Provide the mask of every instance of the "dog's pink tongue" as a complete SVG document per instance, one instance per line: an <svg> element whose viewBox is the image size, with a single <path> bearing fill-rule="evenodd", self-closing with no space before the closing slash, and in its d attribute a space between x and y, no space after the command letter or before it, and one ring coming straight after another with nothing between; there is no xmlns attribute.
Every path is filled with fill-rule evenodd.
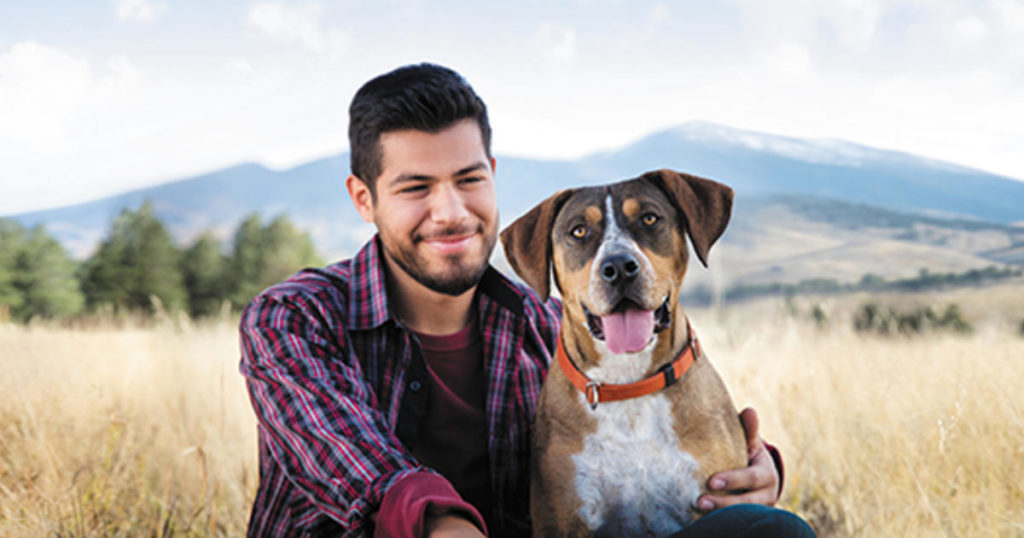
<svg viewBox="0 0 1024 538"><path fill-rule="evenodd" d="M638 310L628 309L623 312L610 314L602 317L602 327L606 343L611 352L617 354L625 352L634 352L642 350L647 344L653 334L654 324L653 310Z"/></svg>

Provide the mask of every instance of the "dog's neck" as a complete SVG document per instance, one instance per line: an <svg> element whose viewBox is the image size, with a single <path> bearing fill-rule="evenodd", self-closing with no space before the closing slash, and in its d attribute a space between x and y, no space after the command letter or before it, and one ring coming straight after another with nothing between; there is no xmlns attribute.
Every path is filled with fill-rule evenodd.
<svg viewBox="0 0 1024 538"><path fill-rule="evenodd" d="M597 382L618 384L638 381L654 374L658 369L674 360L689 341L689 336L684 309L677 301L671 313L671 325L658 333L644 349L634 353L615 354L610 351L605 343L594 339L587 328L585 320L565 319L562 324L561 335L568 356L580 371L590 379Z"/></svg>

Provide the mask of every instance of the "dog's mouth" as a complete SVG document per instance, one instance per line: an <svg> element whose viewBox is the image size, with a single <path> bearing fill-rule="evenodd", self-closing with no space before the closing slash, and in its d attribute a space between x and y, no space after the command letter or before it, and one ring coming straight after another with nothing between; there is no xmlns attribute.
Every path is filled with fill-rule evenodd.
<svg viewBox="0 0 1024 538"><path fill-rule="evenodd" d="M598 316L591 313L586 305L582 305L589 331L594 339L605 342L611 352L617 354L639 351L646 347L654 335L667 328L671 321L671 312L669 306L669 297L666 297L662 304L655 310L644 310L631 299L622 299L608 315Z"/></svg>

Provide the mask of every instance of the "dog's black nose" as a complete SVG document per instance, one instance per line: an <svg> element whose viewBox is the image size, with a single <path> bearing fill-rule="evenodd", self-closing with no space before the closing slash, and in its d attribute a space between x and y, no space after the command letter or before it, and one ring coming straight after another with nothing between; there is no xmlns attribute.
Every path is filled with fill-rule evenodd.
<svg viewBox="0 0 1024 538"><path fill-rule="evenodd" d="M600 273L602 278L611 285L616 286L630 282L636 277L640 270L640 265L636 258L630 253L617 253L606 256L600 265Z"/></svg>

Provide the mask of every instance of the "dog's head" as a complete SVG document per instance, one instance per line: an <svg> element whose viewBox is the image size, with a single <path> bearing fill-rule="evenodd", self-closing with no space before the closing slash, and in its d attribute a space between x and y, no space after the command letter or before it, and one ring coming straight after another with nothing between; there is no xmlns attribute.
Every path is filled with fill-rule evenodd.
<svg viewBox="0 0 1024 538"><path fill-rule="evenodd" d="M562 296L564 322L587 328L594 340L603 341L614 354L641 351L652 341L653 337L672 323L688 259L685 236L689 236L698 257L706 267L709 249L724 231L731 213L733 190L714 181L668 170L659 170L616 184L560 191L538 205L506 228L500 235L507 259L517 274L545 300L549 294L549 270Z"/></svg>

